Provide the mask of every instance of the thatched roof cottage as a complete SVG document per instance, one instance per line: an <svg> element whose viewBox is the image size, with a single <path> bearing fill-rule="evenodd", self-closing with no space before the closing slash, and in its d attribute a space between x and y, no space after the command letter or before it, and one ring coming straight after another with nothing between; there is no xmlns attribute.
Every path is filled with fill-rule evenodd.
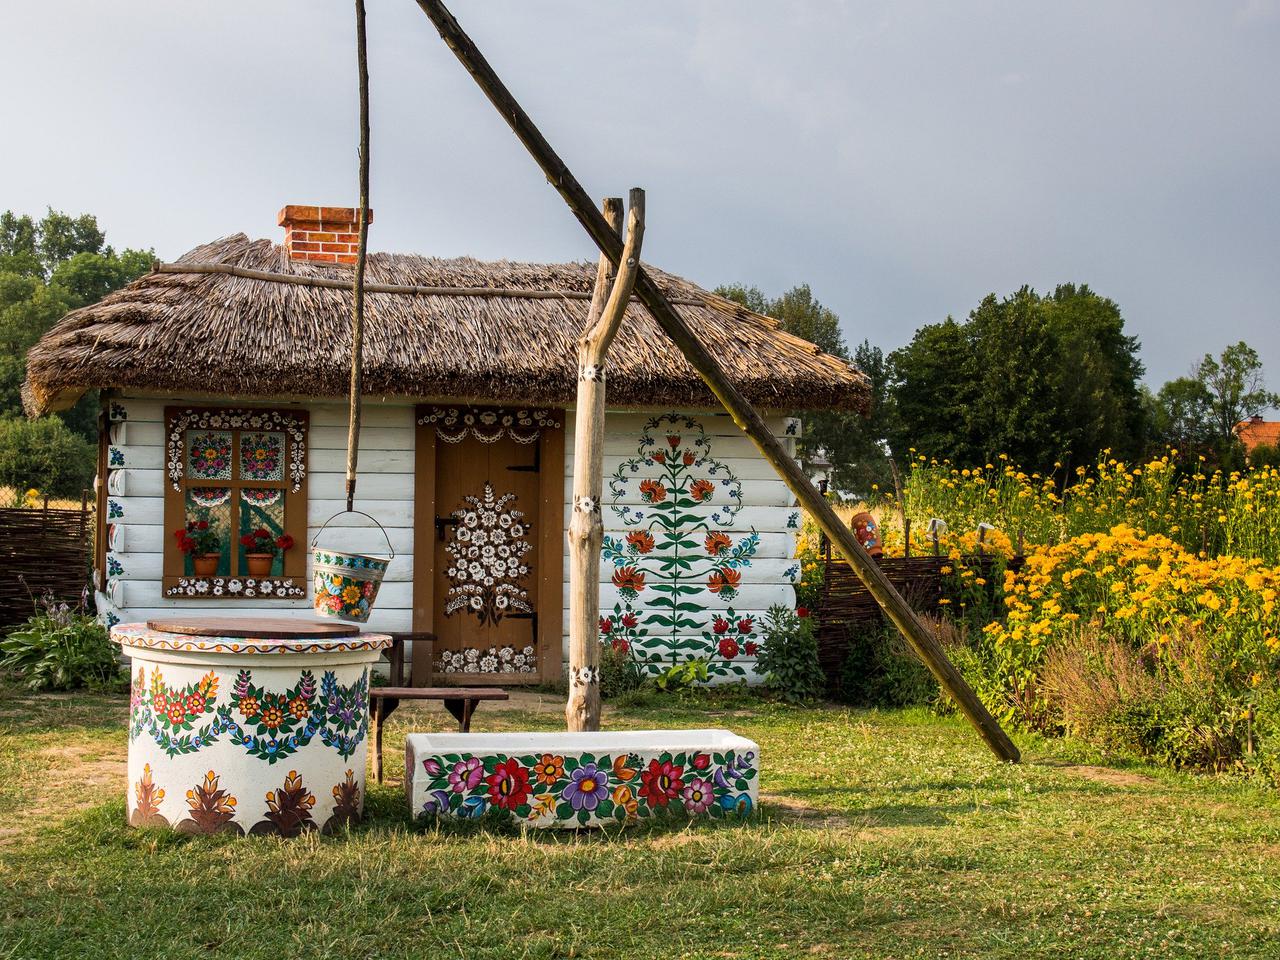
<svg viewBox="0 0 1280 960"><path fill-rule="evenodd" d="M354 210L290 206L281 211L284 245L238 235L206 244L59 322L29 353L25 400L33 415L65 408L89 390L102 390L97 601L103 618L140 620L178 608L260 613L310 609L308 544L343 503ZM596 268L590 264L527 264L372 253L368 261L362 435L357 506L380 522L396 553L370 623L374 628L437 633L436 678L509 683L555 676L561 668L566 605L565 547L577 338L585 324ZM633 301L610 356L605 512L607 535L600 566L602 636L658 668L676 659L707 657L716 678L750 677L759 615L773 603L794 603L796 509L791 495L640 304ZM862 374L763 317L674 276L654 271L661 287L783 438L797 434L796 409L863 409L868 395ZM386 552L382 531L362 516L340 515L321 541L337 548ZM276 555L267 574L250 572L240 536L259 528L294 538L295 546ZM173 534L190 520L207 522L217 541L213 570L200 569ZM480 549L458 534L469 526L502 530Z"/></svg>

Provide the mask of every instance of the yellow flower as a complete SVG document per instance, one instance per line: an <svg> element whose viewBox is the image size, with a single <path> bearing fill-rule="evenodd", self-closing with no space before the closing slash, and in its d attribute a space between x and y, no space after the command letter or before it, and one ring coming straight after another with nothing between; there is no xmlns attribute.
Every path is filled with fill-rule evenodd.
<svg viewBox="0 0 1280 960"><path fill-rule="evenodd" d="M344 601L349 604L353 604L359 601L361 594L360 588L353 585L348 585L342 591L342 597Z"/></svg>

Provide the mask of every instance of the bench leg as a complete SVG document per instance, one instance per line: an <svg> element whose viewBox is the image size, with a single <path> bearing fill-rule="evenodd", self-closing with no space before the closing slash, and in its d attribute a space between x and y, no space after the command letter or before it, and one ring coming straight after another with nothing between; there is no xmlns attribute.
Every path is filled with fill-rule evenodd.
<svg viewBox="0 0 1280 960"><path fill-rule="evenodd" d="M472 715L477 701L470 698L448 698L443 701L446 708L459 724L459 732L469 733Z"/></svg>
<svg viewBox="0 0 1280 960"><path fill-rule="evenodd" d="M376 781L379 785L383 783L382 743L383 728L381 713L382 700L378 698L373 700L371 707L371 719L374 756L374 769Z"/></svg>

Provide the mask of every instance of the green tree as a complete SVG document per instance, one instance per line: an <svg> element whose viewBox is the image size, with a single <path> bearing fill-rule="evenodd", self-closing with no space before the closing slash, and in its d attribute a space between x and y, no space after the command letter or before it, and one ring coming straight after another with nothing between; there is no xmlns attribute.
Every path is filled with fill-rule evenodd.
<svg viewBox="0 0 1280 960"><path fill-rule="evenodd" d="M1166 382L1154 396L1152 432L1154 442L1153 453L1164 447L1170 447L1189 454L1207 454L1215 451L1215 434L1211 414L1212 397L1203 383L1197 377L1181 377Z"/></svg>
<svg viewBox="0 0 1280 960"><path fill-rule="evenodd" d="M1120 458L1140 453L1147 433L1147 412L1139 382L1143 372L1137 339L1126 335L1119 306L1082 285L1063 284L1046 297L1025 286L1003 300L988 294L963 323L951 318L919 329L911 343L889 356L890 397L895 416L889 433L894 454L907 459L912 449L959 463L983 463L1003 453L1035 469L1048 470L1070 458L1082 463L1108 447Z"/></svg>
<svg viewBox="0 0 1280 960"><path fill-rule="evenodd" d="M815 343L822 350L846 360L853 360L871 380L872 409L869 417L833 411L793 411L803 419L803 433L797 445L797 453L803 465L811 469L819 453L824 453L832 464L831 477L833 489L863 494L868 493L872 483L883 483L889 477L883 427L889 412L880 405L885 396L885 367L883 353L865 341L852 356L842 334L838 315L816 299L808 285L799 285L773 299L766 297L757 287L734 284L718 287L715 292L755 312L770 316L779 321L784 330Z"/></svg>
<svg viewBox="0 0 1280 960"><path fill-rule="evenodd" d="M1224 349L1217 359L1207 353L1196 367L1195 374L1208 396L1208 414L1215 440L1224 449L1235 442L1235 428L1241 422L1261 413L1269 407L1280 404L1280 396L1266 389L1263 367L1259 354L1243 340Z"/></svg>
<svg viewBox="0 0 1280 960"><path fill-rule="evenodd" d="M57 417L48 417L35 420L20 418L0 419L0 487L8 487L18 492L33 488L44 494L59 496L76 496L92 482L94 470L94 446L90 441L74 433Z"/></svg>
<svg viewBox="0 0 1280 960"><path fill-rule="evenodd" d="M25 352L68 311L94 302L146 272L154 259L154 252L128 249L118 253L107 242L93 215L70 216L50 209L41 220L7 211L0 215L0 418L22 416L20 389L25 375ZM90 395L60 417L82 435L92 438L95 427L97 396Z"/></svg>

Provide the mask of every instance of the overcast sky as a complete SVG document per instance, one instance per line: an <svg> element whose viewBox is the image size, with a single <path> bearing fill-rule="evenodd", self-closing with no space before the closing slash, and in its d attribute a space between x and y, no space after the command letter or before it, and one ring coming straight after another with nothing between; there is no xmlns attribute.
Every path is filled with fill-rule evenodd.
<svg viewBox="0 0 1280 960"><path fill-rule="evenodd" d="M847 338L897 348L922 324L967 313L985 293L1082 281L1119 302L1155 385L1186 372L1197 356L1243 338L1262 351L1273 390L1280 384L1280 2L1265 0L1107 2L557 2L454 0L452 10L594 197L642 186L649 192L645 259L708 286L740 280L774 294L804 281L842 318ZM95 212L115 246L153 247L164 260L226 233L277 238L276 211L287 202L353 204L357 195L353 4L326 0L223 0L219 2L43 0L5 6L0 27L1 210ZM373 249L537 261L595 258L588 240L412 0L368 0L371 57Z"/></svg>

